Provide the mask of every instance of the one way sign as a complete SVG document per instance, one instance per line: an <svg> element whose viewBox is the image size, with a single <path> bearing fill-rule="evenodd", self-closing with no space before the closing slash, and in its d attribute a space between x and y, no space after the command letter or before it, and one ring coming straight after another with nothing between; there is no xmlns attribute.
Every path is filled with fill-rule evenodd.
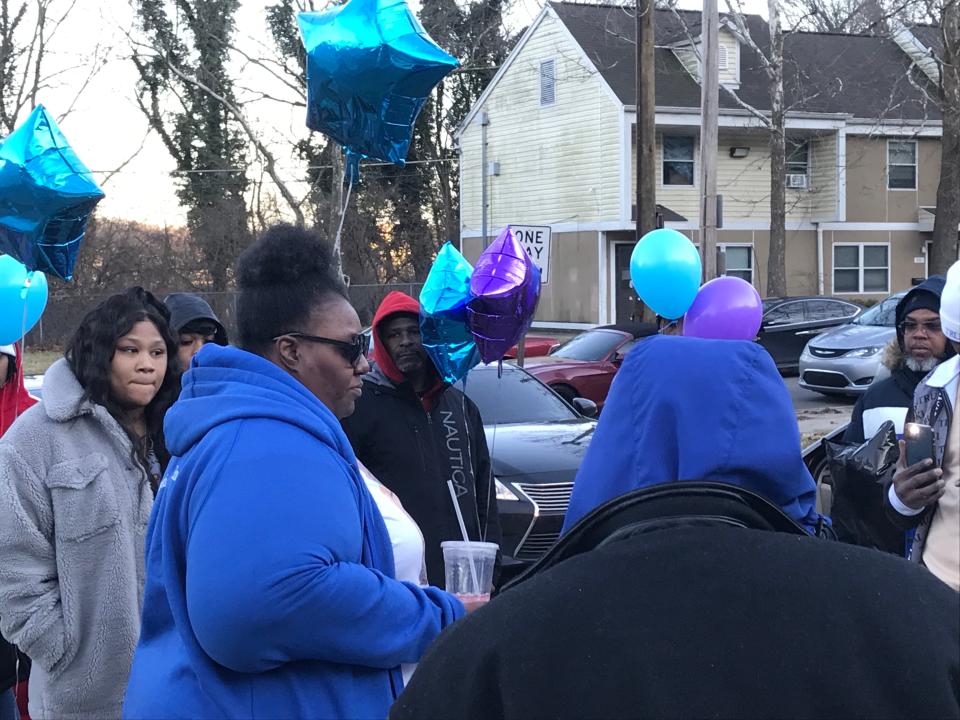
<svg viewBox="0 0 960 720"><path fill-rule="evenodd" d="M510 225L510 229L514 236L521 244L533 261L541 269L541 284L547 284L549 277L549 266L551 235L551 226Z"/></svg>

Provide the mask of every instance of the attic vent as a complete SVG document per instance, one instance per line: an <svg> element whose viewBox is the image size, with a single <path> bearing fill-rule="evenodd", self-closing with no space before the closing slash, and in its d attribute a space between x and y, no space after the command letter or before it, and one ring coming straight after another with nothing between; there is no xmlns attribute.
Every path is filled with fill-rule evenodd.
<svg viewBox="0 0 960 720"><path fill-rule="evenodd" d="M728 68L728 50L726 46L720 45L718 49L719 53L718 68L722 71L726 71Z"/></svg>
<svg viewBox="0 0 960 720"><path fill-rule="evenodd" d="M553 105L555 101L555 60L551 59L540 62L540 106L546 106Z"/></svg>

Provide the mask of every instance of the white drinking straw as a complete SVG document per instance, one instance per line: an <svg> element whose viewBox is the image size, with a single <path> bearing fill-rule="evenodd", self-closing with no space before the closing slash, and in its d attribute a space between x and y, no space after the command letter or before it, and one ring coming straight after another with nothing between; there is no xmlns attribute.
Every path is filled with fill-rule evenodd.
<svg viewBox="0 0 960 720"><path fill-rule="evenodd" d="M452 480L448 479L447 484L464 542L470 543L470 541L459 504L457 496ZM481 594L480 586L476 572L475 564L471 555L469 564L473 583L477 595Z"/></svg>

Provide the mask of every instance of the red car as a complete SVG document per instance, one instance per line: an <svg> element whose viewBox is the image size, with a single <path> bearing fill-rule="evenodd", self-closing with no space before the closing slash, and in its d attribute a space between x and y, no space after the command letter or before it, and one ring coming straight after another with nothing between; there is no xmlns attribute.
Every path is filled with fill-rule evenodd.
<svg viewBox="0 0 960 720"><path fill-rule="evenodd" d="M555 349L548 356L532 358L525 363L525 369L546 384L571 403L576 396L591 399L601 410L611 384L627 352L640 340L657 333L656 325L639 323L628 323L597 327L580 334Z"/></svg>
<svg viewBox="0 0 960 720"><path fill-rule="evenodd" d="M546 356L552 348L558 344L557 338L548 336L538 335L527 335L525 342L525 358L539 357ZM505 359L516 359L519 346L515 345L504 354Z"/></svg>

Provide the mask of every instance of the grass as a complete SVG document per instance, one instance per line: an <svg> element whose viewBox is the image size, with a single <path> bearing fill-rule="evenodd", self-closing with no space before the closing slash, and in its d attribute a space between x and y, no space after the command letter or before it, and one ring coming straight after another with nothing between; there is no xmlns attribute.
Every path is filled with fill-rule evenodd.
<svg viewBox="0 0 960 720"><path fill-rule="evenodd" d="M62 350L33 350L27 349L24 355L23 362L24 375L26 376L43 374L56 360L63 356Z"/></svg>

